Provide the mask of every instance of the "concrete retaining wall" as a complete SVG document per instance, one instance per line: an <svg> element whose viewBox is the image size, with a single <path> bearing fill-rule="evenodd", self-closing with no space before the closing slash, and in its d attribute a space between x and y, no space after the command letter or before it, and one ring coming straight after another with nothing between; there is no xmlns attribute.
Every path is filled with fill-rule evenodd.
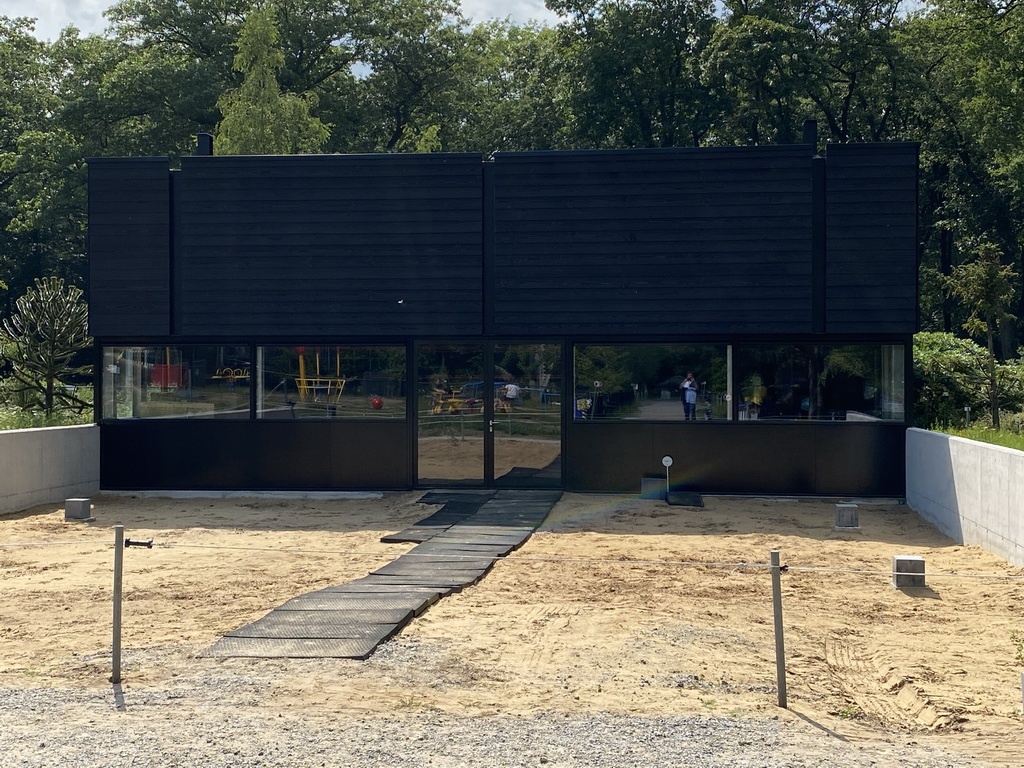
<svg viewBox="0 0 1024 768"><path fill-rule="evenodd" d="M959 543L978 546L1006 558L1013 565L1024 566L1024 452L934 432L913 428L907 430L906 461L906 495L908 506Z"/></svg>
<svg viewBox="0 0 1024 768"><path fill-rule="evenodd" d="M95 425L4 431L0 433L0 513L23 510L34 505L93 495L99 492L99 469L100 429Z"/></svg>

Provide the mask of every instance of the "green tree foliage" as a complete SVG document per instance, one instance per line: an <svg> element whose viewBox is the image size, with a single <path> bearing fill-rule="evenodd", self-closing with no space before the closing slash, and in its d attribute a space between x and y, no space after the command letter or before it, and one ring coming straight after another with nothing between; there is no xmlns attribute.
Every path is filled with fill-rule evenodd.
<svg viewBox="0 0 1024 768"><path fill-rule="evenodd" d="M917 126L911 138L922 141L922 212L923 267L947 278L956 264L969 257L970 244L990 239L1003 252L1005 261L1021 272L1021 248L1024 225L1022 160L1024 156L1024 105L1019 94L1024 81L1024 5L986 0L938 0L909 22L902 44L908 58L916 61L915 69L921 75L908 90ZM951 330L963 322L963 316L938 293L943 283L934 280L923 283L926 304L936 310L923 317L930 327ZM1013 324L1005 325L1000 356L1012 356L1019 337ZM1023 296L1018 294L1014 314L1021 316Z"/></svg>
<svg viewBox="0 0 1024 768"><path fill-rule="evenodd" d="M57 409L82 410L92 405L78 397L74 390L64 387L70 380L91 370L91 366L76 366L74 361L77 354L90 347L92 342L87 333L87 305L82 299L82 291L56 277L36 279L34 287L16 301L16 312L0 324L0 344L5 358L11 367L11 376L6 387L12 399L24 409L41 409L48 417Z"/></svg>
<svg viewBox="0 0 1024 768"><path fill-rule="evenodd" d="M1018 276L1011 267L1001 264L999 248L987 242L974 250L975 259L955 267L948 281L949 292L963 303L968 313L962 327L973 335L986 338L989 405L992 427L1000 429L1000 395L996 371L996 353L995 344L1002 326L1016 317L1008 311L1016 293L1015 282Z"/></svg>
<svg viewBox="0 0 1024 768"><path fill-rule="evenodd" d="M900 0L831 0L812 2L808 0L725 1L726 15L708 49L707 64L727 105L719 129L722 138L749 144L799 142L803 120L819 119L829 141L882 141L900 137L910 117L906 109L907 89L912 88L916 75L900 44L900 33L906 21Z"/></svg>
<svg viewBox="0 0 1024 768"><path fill-rule="evenodd" d="M714 5L710 0L549 0L548 7L568 17L561 29L567 67L576 86L572 98L577 136L588 147L648 147L697 146L703 143L722 112L717 97L705 79L702 56L715 28Z"/></svg>
<svg viewBox="0 0 1024 768"><path fill-rule="evenodd" d="M240 89L227 91L217 102L223 117L218 126L219 151L223 154L288 154L317 152L329 138L329 128L317 118L310 115L310 108L315 106L315 97L281 93L276 74L284 66L284 56L276 46L278 36L272 6L267 5L250 13L240 31L234 68L245 75Z"/></svg>
<svg viewBox="0 0 1024 768"><path fill-rule="evenodd" d="M965 423L965 408L970 408L972 421L990 413L993 390L992 380L988 373L989 357L985 348L973 341L943 332L922 332L915 335L913 352L916 395L913 411L913 423L921 428L958 426ZM995 364L995 388L1001 410L1017 413L1024 409L1024 358Z"/></svg>

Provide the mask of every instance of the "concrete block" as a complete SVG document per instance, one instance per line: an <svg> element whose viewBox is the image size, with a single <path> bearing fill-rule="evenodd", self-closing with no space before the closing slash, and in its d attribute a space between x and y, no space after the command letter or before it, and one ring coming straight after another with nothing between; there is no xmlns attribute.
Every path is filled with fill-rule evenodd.
<svg viewBox="0 0 1024 768"><path fill-rule="evenodd" d="M893 586L897 588L922 588L926 586L925 579L925 560L922 556L894 555L892 559L893 574L892 579Z"/></svg>
<svg viewBox="0 0 1024 768"><path fill-rule="evenodd" d="M843 503L835 504L835 530L860 530L859 519L859 508L857 504Z"/></svg>
<svg viewBox="0 0 1024 768"><path fill-rule="evenodd" d="M90 521L94 520L91 513L91 500L87 498L75 498L65 500L65 521Z"/></svg>
<svg viewBox="0 0 1024 768"><path fill-rule="evenodd" d="M657 476L642 477L641 484L641 499L650 499L665 500L666 496L666 478Z"/></svg>

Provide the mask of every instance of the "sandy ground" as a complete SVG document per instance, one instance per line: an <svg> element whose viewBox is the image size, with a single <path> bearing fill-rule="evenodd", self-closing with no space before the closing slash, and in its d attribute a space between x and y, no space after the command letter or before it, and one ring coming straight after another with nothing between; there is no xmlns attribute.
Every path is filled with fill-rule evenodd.
<svg viewBox="0 0 1024 768"><path fill-rule="evenodd" d="M266 668L276 675L261 707L366 717L431 710L463 715L599 712L639 715L705 714L782 718L797 727L823 729L855 745L906 740L933 745L995 765L1020 766L1024 749L1020 672L1010 631L1024 631L1024 572L977 548L957 546L901 505L862 505L859 532L835 532L832 502L707 497L705 509L676 507L631 496L566 494L528 544L494 568L479 584L436 604L392 641L416 647L419 662L398 671L379 654L365 662L213 659L201 655L221 634L253 620L293 596L363 576L412 546L379 544L380 535L399 530L432 511L414 491L365 500L163 499L103 496L94 499L95 523L66 523L60 506L43 506L0 518L0 688L109 688L113 524L124 524L130 537L156 540L154 548L125 550L124 696L171 689L178 675ZM782 555L789 709L777 708L769 560L772 548ZM928 588L900 591L889 585L893 554L917 554L927 558ZM190 701L172 703L187 718Z"/></svg>

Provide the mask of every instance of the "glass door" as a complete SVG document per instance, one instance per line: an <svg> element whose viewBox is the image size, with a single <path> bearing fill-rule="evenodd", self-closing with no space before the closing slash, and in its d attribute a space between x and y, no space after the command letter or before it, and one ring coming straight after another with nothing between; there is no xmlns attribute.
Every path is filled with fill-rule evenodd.
<svg viewBox="0 0 1024 768"><path fill-rule="evenodd" d="M485 386L484 369L485 348L479 344L426 344L417 346L417 476L419 485L483 485L485 481L484 463L486 426L486 398L490 397L490 386Z"/></svg>
<svg viewBox="0 0 1024 768"><path fill-rule="evenodd" d="M464 485L505 488L561 488L562 349L559 343L501 342L492 344L421 344L416 347L417 411L417 484L432 486Z"/></svg>
<svg viewBox="0 0 1024 768"><path fill-rule="evenodd" d="M492 426L494 484L498 487L561 488L562 347L560 343L500 342L493 346L494 392Z"/></svg>

